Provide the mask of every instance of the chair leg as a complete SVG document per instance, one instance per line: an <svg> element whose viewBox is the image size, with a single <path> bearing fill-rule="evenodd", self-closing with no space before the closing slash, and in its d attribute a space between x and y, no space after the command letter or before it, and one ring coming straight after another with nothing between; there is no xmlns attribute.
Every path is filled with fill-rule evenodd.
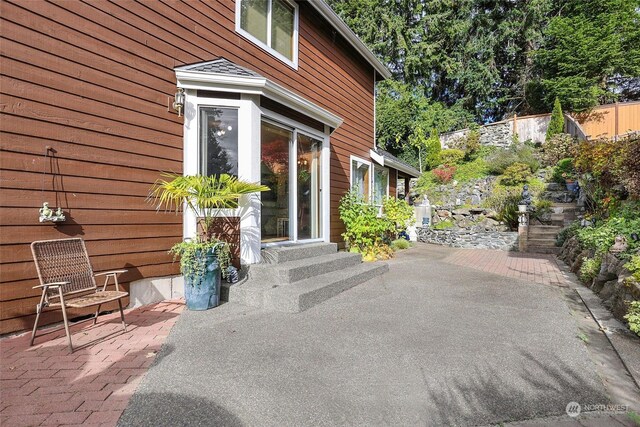
<svg viewBox="0 0 640 427"><path fill-rule="evenodd" d="M126 333L126 325L123 310L121 299L117 299L120 311L120 314L124 330Z"/></svg>
<svg viewBox="0 0 640 427"><path fill-rule="evenodd" d="M45 292L44 290L39 304L37 304L36 311L37 309L36 316L29 345L32 346L36 335L37 325L38 327L39 318L43 308L46 290Z"/></svg>
<svg viewBox="0 0 640 427"><path fill-rule="evenodd" d="M72 343L70 331L68 321L65 304L61 288L60 291L60 298L61 308L63 316L64 325L67 337L69 347L71 354L74 351Z"/></svg>
<svg viewBox="0 0 640 427"><path fill-rule="evenodd" d="M95 315L93 324L96 325L98 316L100 311L101 305L102 304L98 305Z"/></svg>

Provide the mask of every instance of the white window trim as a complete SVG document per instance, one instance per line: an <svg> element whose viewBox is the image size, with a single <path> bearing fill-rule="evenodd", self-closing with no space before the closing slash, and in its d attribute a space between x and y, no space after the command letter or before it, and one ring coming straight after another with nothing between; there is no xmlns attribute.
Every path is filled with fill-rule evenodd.
<svg viewBox="0 0 640 427"><path fill-rule="evenodd" d="M289 235L296 238L282 242L269 242L261 243L261 247L275 247L297 243L330 242L330 226L329 222L330 214L330 183L329 179L330 163L330 140L329 127L325 125L324 133L318 130L305 125L292 119L262 107L261 109L261 121L265 121L273 125L292 131L293 147L295 152L297 141L297 135L300 133L322 141L322 149L321 160L322 164L321 201L321 207L322 227L320 232L321 237L313 239L297 239L297 219L294 215L294 220L289 222ZM297 193L297 183L294 176L290 176L290 182L293 182L289 197L289 205L294 207L294 198ZM291 170L289 174L294 174ZM292 158L289 163L293 162Z"/></svg>
<svg viewBox="0 0 640 427"><path fill-rule="evenodd" d="M367 196L367 203L370 203L372 200L372 194L373 172L373 166L371 161L361 158L357 156L351 155L349 163L350 177L350 190L353 189L353 184L354 186L353 179L354 179L353 174L353 161L360 162L369 166L369 190Z"/></svg>
<svg viewBox="0 0 640 427"><path fill-rule="evenodd" d="M242 0L236 0L235 25L236 32L287 65L298 71L298 42L299 12L299 8L298 4L289 0L283 0L294 8L293 44L292 49L293 58L290 59L280 53L270 46L271 39L272 11L272 0L269 0L267 15L267 44L261 41L247 31L241 28L241 6Z"/></svg>
<svg viewBox="0 0 640 427"><path fill-rule="evenodd" d="M390 177L390 169L386 167L382 166L379 166L374 164L373 167L373 171L372 180L373 184L372 191L375 191L375 173L376 169L379 170L386 170L387 172L386 187L386 197L390 197L389 196L390 187L389 189ZM381 204L376 204L376 206L381 206Z"/></svg>

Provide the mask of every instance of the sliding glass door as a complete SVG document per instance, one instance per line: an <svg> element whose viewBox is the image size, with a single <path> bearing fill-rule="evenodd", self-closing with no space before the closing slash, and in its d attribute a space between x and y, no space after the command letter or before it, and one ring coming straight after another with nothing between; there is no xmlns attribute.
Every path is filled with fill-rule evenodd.
<svg viewBox="0 0 640 427"><path fill-rule="evenodd" d="M322 180L322 140L303 133L293 128L289 128L267 121L263 121L261 127L261 183L269 186L270 190L262 193L261 223L262 242L267 243L315 239L322 238L321 202Z"/></svg>

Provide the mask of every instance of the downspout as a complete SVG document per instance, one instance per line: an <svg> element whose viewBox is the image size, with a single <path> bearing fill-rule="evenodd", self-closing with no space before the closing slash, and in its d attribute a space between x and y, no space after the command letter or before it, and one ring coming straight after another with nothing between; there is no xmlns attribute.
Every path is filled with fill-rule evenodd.
<svg viewBox="0 0 640 427"><path fill-rule="evenodd" d="M376 147L377 124L376 109L376 97L377 99L376 92L376 71L374 68L373 73L373 131L374 129L373 136L373 148L375 151Z"/></svg>

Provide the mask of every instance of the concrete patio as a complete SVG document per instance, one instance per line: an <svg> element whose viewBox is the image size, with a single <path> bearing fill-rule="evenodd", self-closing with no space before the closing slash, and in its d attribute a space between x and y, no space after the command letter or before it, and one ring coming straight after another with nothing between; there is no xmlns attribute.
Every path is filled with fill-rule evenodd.
<svg viewBox="0 0 640 427"><path fill-rule="evenodd" d="M94 327L89 322L74 327L74 340L84 346L70 356L62 330L40 339L29 349L27 335L0 339L1 371L0 424L4 426L51 425L171 426L186 425L482 425L514 422L518 425L634 425L624 413L590 413L573 420L565 414L567 403L574 401L584 405L622 404L639 396L636 386L619 391L630 384L618 359L584 306L567 298L569 282L552 256L455 249L422 244L400 254L389 263L390 271L299 314L276 313L229 303L207 312L182 312L181 302L168 302L127 311L130 332L122 333L116 313ZM584 330L591 340L586 346L579 336Z"/></svg>

